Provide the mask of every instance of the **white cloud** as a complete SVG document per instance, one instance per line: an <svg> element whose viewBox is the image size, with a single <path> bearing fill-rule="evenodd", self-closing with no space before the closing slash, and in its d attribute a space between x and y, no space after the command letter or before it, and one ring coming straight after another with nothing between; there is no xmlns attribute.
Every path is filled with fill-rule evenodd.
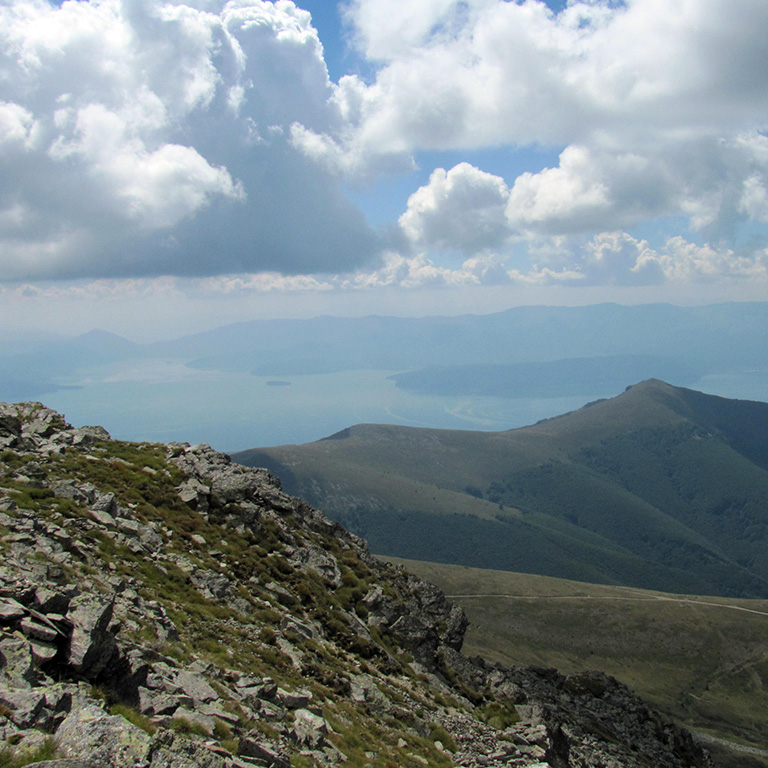
<svg viewBox="0 0 768 768"><path fill-rule="evenodd" d="M519 276L509 270L504 259L495 253L488 253L473 256L462 263L462 270L475 277L480 285L504 285L514 281Z"/></svg>
<svg viewBox="0 0 768 768"><path fill-rule="evenodd" d="M333 100L343 120L326 132L294 126L296 146L349 178L406 161L421 150L537 145L563 148L559 166L505 180L512 189L508 211L511 224L529 235L586 232L628 227L648 218L686 214L694 228L726 228L747 217L764 221L767 169L763 136L758 132L768 124L768 76L764 64L768 19L763 0L745 0L736 7L728 0L627 0L621 4L607 0L573 1L557 15L539 0L424 0L407 4L391 0L355 0L346 12L361 52L380 63L372 83L349 77L335 89Z"/></svg>
<svg viewBox="0 0 768 768"><path fill-rule="evenodd" d="M760 270L759 259L716 251L718 258L666 248L638 262L631 242L601 234L582 252L583 237L629 229L644 220L683 215L713 243L748 220L768 223L768 71L763 64L768 23L763 0L687 0L573 0L558 14L540 0L350 0L344 12L365 73L331 81L310 15L288 0L96 0L55 4L46 0L0 0L0 279L13 280L130 275L270 275L259 282L279 292L282 276L358 275L339 279L397 285L570 281L632 285ZM411 195L399 224L417 256L389 256L381 269L374 263L383 245L341 187L340 179L357 184L383 173L412 171L421 150L515 149L533 144L561 153L557 164L504 179L469 162L434 171L428 183ZM439 251L459 251L467 258L460 270L441 267ZM522 238L539 266L522 266L519 259ZM544 242L560 244L547 259ZM314 277L321 290L328 278Z"/></svg>
<svg viewBox="0 0 768 768"><path fill-rule="evenodd" d="M666 277L661 261L657 253L650 249L646 241L640 241L623 232L614 232L598 234L584 249L582 265L586 280L593 284L638 285L648 285L659 284L665 281Z"/></svg>
<svg viewBox="0 0 768 768"><path fill-rule="evenodd" d="M411 49L420 47L429 39L438 34L448 34L461 10L455 0L424 0L406 3L396 0L380 0L374 3L363 0L354 0L344 9L345 16L356 28L358 45L370 59L391 60L405 54Z"/></svg>
<svg viewBox="0 0 768 768"><path fill-rule="evenodd" d="M503 178L482 171L467 163L462 163L447 171L439 167L431 175L428 185L422 187L409 197L407 211L399 218L400 225L411 242L420 247L443 249L457 249L467 253L500 246L510 235L505 213L509 192Z"/></svg>
<svg viewBox="0 0 768 768"><path fill-rule="evenodd" d="M721 280L743 280L747 278L764 282L768 281L768 249L758 249L750 253L738 253L723 245L716 246L708 243L701 245L689 242L680 236L669 238L663 248L657 250L650 247L647 241L639 240L624 232L612 232L599 234L583 248L580 260L580 269L587 285L624 285L628 286L657 285L664 283L703 283Z"/></svg>
<svg viewBox="0 0 768 768"><path fill-rule="evenodd" d="M32 114L20 105L14 103L0 102L0 151L14 151L14 145L23 150L28 150L33 147L37 131L37 125Z"/></svg>
<svg viewBox="0 0 768 768"><path fill-rule="evenodd" d="M383 267L371 272L361 271L340 280L339 287L346 289L368 289L386 287L397 287L411 289L430 287L439 287L464 284L474 284L478 282L474 276L463 270L455 270L437 265L422 253L412 258L391 252L385 254Z"/></svg>
<svg viewBox="0 0 768 768"><path fill-rule="evenodd" d="M751 253L740 254L725 246L716 246L709 244L701 246L689 242L677 235L666 242L665 251L660 258L667 280L704 282L720 280L726 278L741 280L748 279L761 282L768 280L768 249L759 249Z"/></svg>
<svg viewBox="0 0 768 768"><path fill-rule="evenodd" d="M80 109L74 117L70 141L60 136L49 148L49 157L59 163L81 163L87 166L93 192L97 195L103 214L136 222L139 227L150 231L170 227L207 205L211 198L218 196L244 201L246 197L241 183L234 181L226 169L213 167L192 147L167 143L150 152L125 116L110 111L100 104L91 104ZM58 117L59 126L63 127L67 121L66 117Z"/></svg>
<svg viewBox="0 0 768 768"><path fill-rule="evenodd" d="M205 278L199 282L199 288L202 293L227 294L242 292L264 293L313 292L332 290L334 286L329 281L320 279L310 275L283 275L273 272L267 272L249 275L227 275Z"/></svg>
<svg viewBox="0 0 768 768"><path fill-rule="evenodd" d="M0 1L0 279L157 274L204 274L271 269L288 273L351 268L366 261L377 249L376 238L333 177L293 149L287 138L292 122L322 134L339 121L321 45L308 13L286 0L277 3L255 0L185 3L181 1L99 0L55 4L42 0Z"/></svg>
<svg viewBox="0 0 768 768"><path fill-rule="evenodd" d="M752 220L765 222L768 221L768 189L766 185L766 177L761 173L755 172L744 181L743 186L743 193L741 198L739 208Z"/></svg>

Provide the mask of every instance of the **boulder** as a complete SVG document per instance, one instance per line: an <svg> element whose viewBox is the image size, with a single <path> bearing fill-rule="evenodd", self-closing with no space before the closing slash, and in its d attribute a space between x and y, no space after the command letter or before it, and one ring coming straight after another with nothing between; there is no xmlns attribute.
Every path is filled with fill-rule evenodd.
<svg viewBox="0 0 768 768"><path fill-rule="evenodd" d="M304 709L312 702L312 694L308 691L288 691L278 687L277 695L277 699L282 706L288 709Z"/></svg>
<svg viewBox="0 0 768 768"><path fill-rule="evenodd" d="M8 414L0 414L0 437L19 437L21 434L21 422L18 417Z"/></svg>
<svg viewBox="0 0 768 768"><path fill-rule="evenodd" d="M25 688L36 681L38 676L34 659L28 641L19 633L9 636L5 636L0 639L0 670L2 674L2 679L8 684L16 688Z"/></svg>
<svg viewBox="0 0 768 768"><path fill-rule="evenodd" d="M0 623L12 623L24 617L27 612L24 606L12 599L2 599L0 602Z"/></svg>
<svg viewBox="0 0 768 768"><path fill-rule="evenodd" d="M7 716L17 727L23 729L30 728L43 723L46 698L39 690L11 688L0 685L0 703L11 713Z"/></svg>
<svg viewBox="0 0 768 768"><path fill-rule="evenodd" d="M177 692L182 693L189 697L196 703L205 703L217 700L219 697L218 693L207 683L203 677L188 670L182 670L175 676L174 683Z"/></svg>
<svg viewBox="0 0 768 768"><path fill-rule="evenodd" d="M73 626L68 657L69 662L77 672L90 679L96 678L106 667L116 651L116 644L114 636L109 630L113 614L114 598L110 600L94 595L80 595L71 601L67 617Z"/></svg>
<svg viewBox="0 0 768 768"><path fill-rule="evenodd" d="M290 768L291 764L288 760L277 753L272 746L254 738L248 737L242 737L239 741L237 754L243 757L254 758L269 768Z"/></svg>
<svg viewBox="0 0 768 768"><path fill-rule="evenodd" d="M86 755L85 761L89 768L134 768L147 760L151 740L148 734L119 715L110 716L102 709L94 705L87 705L72 712L61 725L56 734L61 756L69 758L81 758Z"/></svg>
<svg viewBox="0 0 768 768"><path fill-rule="evenodd" d="M138 687L139 705L139 710L144 714L151 717L172 715L179 707L183 702L181 697L153 691L143 687Z"/></svg>
<svg viewBox="0 0 768 768"><path fill-rule="evenodd" d="M290 733L297 743L308 747L314 749L322 745L324 741L329 729L327 721L320 716L306 709L298 709L294 714L294 723Z"/></svg>
<svg viewBox="0 0 768 768"><path fill-rule="evenodd" d="M232 760L199 743L186 739L172 731L159 731L152 740L150 768L230 768L233 764Z"/></svg>

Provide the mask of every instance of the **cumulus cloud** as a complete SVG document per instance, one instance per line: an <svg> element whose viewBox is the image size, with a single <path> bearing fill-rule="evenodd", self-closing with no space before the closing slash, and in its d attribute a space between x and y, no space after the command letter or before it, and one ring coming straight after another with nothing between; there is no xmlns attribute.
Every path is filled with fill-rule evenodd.
<svg viewBox="0 0 768 768"><path fill-rule="evenodd" d="M585 248L583 254L582 267L585 278L589 283L627 285L646 285L659 284L665 281L666 277L659 255L649 247L647 241L640 241L623 232L614 232L598 234Z"/></svg>
<svg viewBox="0 0 768 768"><path fill-rule="evenodd" d="M510 234L505 212L509 191L503 178L482 171L467 163L461 163L448 171L438 168L432 173L428 184L420 188L409 197L407 211L399 218L400 225L411 242L420 247L444 249L457 249L467 253L500 246Z"/></svg>
<svg viewBox="0 0 768 768"><path fill-rule="evenodd" d="M389 0L354 0L346 10L360 53L379 64L372 82L346 77L334 90L332 100L344 119L326 132L294 125L295 146L348 178L406 160L421 150L458 150L485 147L543 145L561 150L559 165L505 180L511 188L507 213L510 225L532 236L625 228L651 217L687 215L693 228L726 231L745 219L765 221L768 171L763 131L768 121L768 75L763 63L768 20L762 0L746 0L736 8L727 0L670 3L665 0L573 0L558 14L540 0L424 0L412 4ZM421 239L416 208L414 199L403 224ZM423 242L439 242L436 219L435 228ZM446 241L454 234L446 217ZM437 180L428 186L437 194Z"/></svg>
<svg viewBox="0 0 768 768"><path fill-rule="evenodd" d="M265 0L140 2L132 0L51 3L44 0L6 0L0 3L0 279L156 274L216 274L220 272L274 270L290 273L353 268L369 259L379 245L360 212L344 196L335 178L292 148L289 127L297 122L321 133L338 121L321 45L308 13L286 0L274 4Z"/></svg>
<svg viewBox="0 0 768 768"><path fill-rule="evenodd" d="M624 232L600 233L581 252L580 268L586 284L597 285L607 284L636 286L678 282L703 283L724 279L739 280L750 278L762 281L768 280L768 250L757 249L749 253L738 253L724 245L716 246L708 243L701 245L689 242L681 236L670 237L659 250L651 248L646 240L637 239Z"/></svg>
<svg viewBox="0 0 768 768"><path fill-rule="evenodd" d="M585 237L626 230L645 220L681 215L714 243L746 221L768 223L768 73L763 63L768 24L763 0L699 0L572 0L557 14L541 0L350 0L341 7L365 77L351 74L331 82L311 15L289 0L65 0L0 0L0 280L157 275L201 276L261 273L264 286L281 284L277 276L358 275L354 280L404 284L544 280L632 285L761 269L757 260L717 249L718 258L666 247L638 262L631 242L602 235L582 250ZM532 144L559 154L559 161L507 179L469 163L438 169L408 200L398 223L412 250L377 267L382 242L347 196L341 182L359 184L385 173L411 171L423 150L518 149ZM539 259L541 266L510 266L510 253L524 240L534 261L544 241L562 243L562 258ZM443 270L437 258L439 251L461 252L466 261L460 269Z"/></svg>

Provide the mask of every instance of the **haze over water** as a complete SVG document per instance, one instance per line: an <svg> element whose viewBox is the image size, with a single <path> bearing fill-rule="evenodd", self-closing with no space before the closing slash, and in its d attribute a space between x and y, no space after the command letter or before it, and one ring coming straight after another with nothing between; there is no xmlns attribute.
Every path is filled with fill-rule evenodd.
<svg viewBox="0 0 768 768"><path fill-rule="evenodd" d="M357 423L388 423L418 427L483 430L501 430L520 427L579 408L596 398L616 396L619 392L597 391L589 395L548 398L460 397L422 395L398 388L388 378L394 371L369 370L310 375L264 377L235 372L198 370L185 367L177 359L124 362L90 371L86 377L67 382L77 388L60 390L42 396L47 405L61 412L76 425L97 421L116 438L129 440L205 442L223 451L236 451L261 446L311 442ZM761 371L705 376L691 388L727 397L768 401L768 378ZM288 386L269 385L273 381L290 382Z"/></svg>

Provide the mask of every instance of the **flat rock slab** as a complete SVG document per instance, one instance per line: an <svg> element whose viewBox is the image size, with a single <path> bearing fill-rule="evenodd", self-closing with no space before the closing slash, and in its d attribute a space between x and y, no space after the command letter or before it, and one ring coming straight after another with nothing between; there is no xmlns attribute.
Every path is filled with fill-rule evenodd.
<svg viewBox="0 0 768 768"><path fill-rule="evenodd" d="M78 759L69 759L65 758L46 761L35 762L27 765L27 768L92 768L92 766L88 763Z"/></svg>
<svg viewBox="0 0 768 768"><path fill-rule="evenodd" d="M11 623L23 618L27 612L25 608L19 603L13 600L2 599L0 602L0 622L5 623Z"/></svg>

